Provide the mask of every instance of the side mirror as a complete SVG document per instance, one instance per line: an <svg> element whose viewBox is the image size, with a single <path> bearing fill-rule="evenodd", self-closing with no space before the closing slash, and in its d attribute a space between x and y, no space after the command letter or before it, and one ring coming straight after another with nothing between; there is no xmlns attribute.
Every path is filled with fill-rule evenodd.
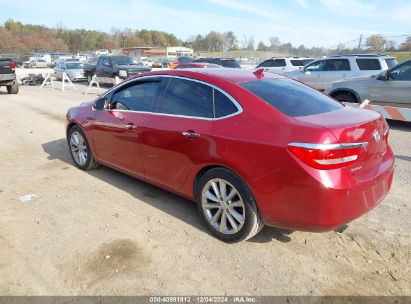
<svg viewBox="0 0 411 304"><path fill-rule="evenodd" d="M110 109L111 107L111 105L108 99L106 98L99 98L95 103L94 108L97 110L101 110Z"/></svg>
<svg viewBox="0 0 411 304"><path fill-rule="evenodd" d="M390 72L386 71L382 73L378 76L377 80L378 78L378 80L382 80L384 81L388 80L388 77L389 73Z"/></svg>

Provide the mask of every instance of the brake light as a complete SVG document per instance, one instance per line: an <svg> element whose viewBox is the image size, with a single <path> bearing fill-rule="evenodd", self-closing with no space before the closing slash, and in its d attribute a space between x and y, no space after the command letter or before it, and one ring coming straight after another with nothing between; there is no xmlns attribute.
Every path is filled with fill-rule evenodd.
<svg viewBox="0 0 411 304"><path fill-rule="evenodd" d="M13 72L15 72L15 67L16 67L15 63L11 61L10 64L10 70Z"/></svg>
<svg viewBox="0 0 411 304"><path fill-rule="evenodd" d="M362 148L366 146L368 143L333 144L323 144L301 143L290 143L287 148L292 154L305 163L310 166L317 169L333 169L345 167L355 162Z"/></svg>

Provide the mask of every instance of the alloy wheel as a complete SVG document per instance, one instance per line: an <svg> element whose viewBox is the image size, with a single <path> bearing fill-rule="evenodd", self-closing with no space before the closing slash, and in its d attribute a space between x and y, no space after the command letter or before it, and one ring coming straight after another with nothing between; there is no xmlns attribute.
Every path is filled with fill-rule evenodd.
<svg viewBox="0 0 411 304"><path fill-rule="evenodd" d="M70 144L71 152L75 161L78 165L83 166L86 164L88 157L88 152L86 142L83 136L78 132L76 131L71 134L70 139Z"/></svg>
<svg viewBox="0 0 411 304"><path fill-rule="evenodd" d="M216 178L208 181L203 188L201 201L202 205L202 209L208 222L214 229L223 234L234 234L240 231L244 224L245 220L245 206L242 198L238 190L229 182L223 179Z"/></svg>

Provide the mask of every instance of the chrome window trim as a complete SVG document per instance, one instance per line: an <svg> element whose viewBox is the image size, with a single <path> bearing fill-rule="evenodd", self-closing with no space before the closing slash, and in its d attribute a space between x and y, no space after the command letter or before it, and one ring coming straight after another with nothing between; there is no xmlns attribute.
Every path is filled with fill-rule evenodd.
<svg viewBox="0 0 411 304"><path fill-rule="evenodd" d="M292 146L304 148L308 149L325 150L342 149L357 148L366 147L368 144L368 142L352 143L332 144L324 144L306 143L292 142L288 144L288 146Z"/></svg>
<svg viewBox="0 0 411 304"><path fill-rule="evenodd" d="M237 111L231 114L224 116L216 118L209 118L203 117L182 115L153 112L127 110L103 109L107 111L124 112L130 112L148 114L163 116L175 117L186 118L215 121L224 119L238 115L242 113L243 109L239 103L229 94L223 90L212 84L199 80L180 76L168 75L164 75L158 74L160 75L152 75L144 76L134 79L130 81L124 82L117 86L109 90L102 95L97 99L95 101L92 106L93 110L96 110L94 106L95 102L100 99L104 98L115 90L121 89L124 86L135 80L141 80L155 78L159 77L170 78L176 78L196 82L210 87L220 92L224 95L234 104L237 109ZM213 92L213 100L214 98L214 90Z"/></svg>

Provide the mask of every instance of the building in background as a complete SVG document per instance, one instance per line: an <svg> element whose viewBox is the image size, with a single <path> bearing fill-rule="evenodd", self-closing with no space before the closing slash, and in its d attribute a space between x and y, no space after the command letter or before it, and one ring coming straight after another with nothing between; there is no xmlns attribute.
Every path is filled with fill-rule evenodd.
<svg viewBox="0 0 411 304"><path fill-rule="evenodd" d="M139 61L145 58L150 58L154 60L157 59L170 59L172 60L182 56L193 56L193 49L184 47L129 47L125 48L113 49L112 52L113 55L126 55L133 58L134 60Z"/></svg>

